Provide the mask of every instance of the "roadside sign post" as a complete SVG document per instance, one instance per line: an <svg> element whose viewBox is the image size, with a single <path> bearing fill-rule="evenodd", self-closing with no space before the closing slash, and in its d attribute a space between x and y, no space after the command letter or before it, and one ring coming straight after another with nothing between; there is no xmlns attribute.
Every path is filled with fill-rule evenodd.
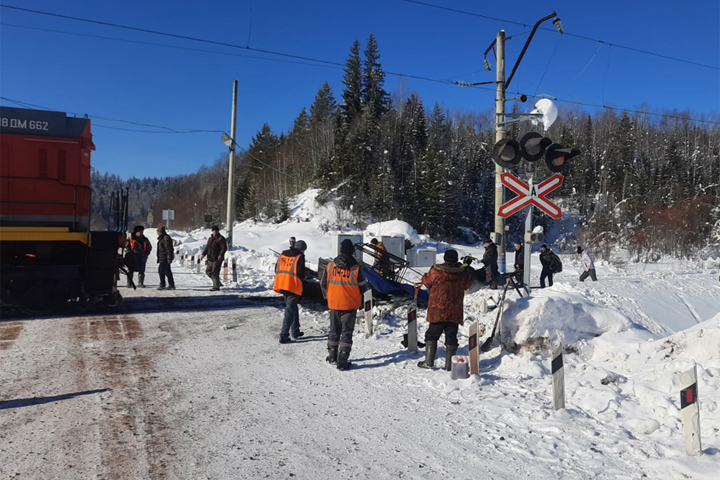
<svg viewBox="0 0 720 480"><path fill-rule="evenodd" d="M162 216L163 220L167 221L167 223L166 227L169 231L170 227L170 221L175 219L174 218L174 210L163 210Z"/></svg>

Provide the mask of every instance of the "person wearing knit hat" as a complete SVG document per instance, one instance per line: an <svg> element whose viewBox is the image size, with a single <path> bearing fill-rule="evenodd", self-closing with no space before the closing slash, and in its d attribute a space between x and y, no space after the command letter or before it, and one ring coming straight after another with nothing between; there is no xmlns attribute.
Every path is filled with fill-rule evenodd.
<svg viewBox="0 0 720 480"><path fill-rule="evenodd" d="M541 252L539 257L542 267L540 278L540 288L545 288L545 280L547 279L548 286L553 287L553 278L555 271L553 265L560 260L559 259L556 254L549 249L545 243L541 247Z"/></svg>
<svg viewBox="0 0 720 480"><path fill-rule="evenodd" d="M346 239L341 242L340 253L351 255L353 254L354 250L354 246L351 240L350 239Z"/></svg>
<svg viewBox="0 0 720 480"><path fill-rule="evenodd" d="M168 235L164 226L159 226L157 230L158 237L157 244L157 252L158 272L160 279L160 284L158 288L160 290L166 289L171 290L175 290L175 284L170 265L174 259L174 245L171 237Z"/></svg>
<svg viewBox="0 0 720 480"><path fill-rule="evenodd" d="M422 278L422 284L430 289L427 313L427 319L429 326L425 333L426 353L425 359L417 363L419 368L433 369L439 339L441 335L445 335L445 369L449 371L451 367L452 356L457 353L458 345L457 337L459 326L463 324L464 318L464 309L463 304L465 291L471 287L473 282L472 269L464 266L458 262L458 251L451 249L445 251L443 257L446 263L433 265Z"/></svg>
<svg viewBox="0 0 720 480"><path fill-rule="evenodd" d="M205 248L201 254L201 258L207 257L206 264L206 274L211 279L212 283L211 291L218 291L222 285L219 276L227 249L227 242L225 237L221 235L219 227L216 225L211 228L211 234Z"/></svg>
<svg viewBox="0 0 720 480"><path fill-rule="evenodd" d="M304 253L308 245L302 240L297 240L294 245L280 254L276 263L273 291L283 294L286 306L279 338L279 344L287 344L305 335L300 329L299 309L298 305L303 292L306 273ZM295 237L290 237L293 242Z"/></svg>
<svg viewBox="0 0 720 480"><path fill-rule="evenodd" d="M289 239L289 247L292 248L294 247L296 242L296 238L293 236L292 235Z"/></svg>
<svg viewBox="0 0 720 480"><path fill-rule="evenodd" d="M152 246L149 240L144 235L144 226L138 225L134 227L132 235L128 238L128 242L126 243L124 259L128 270L127 279L127 287L134 287L133 278L134 272L138 272L138 283L137 287L144 288L145 271L146 267L147 259L152 250Z"/></svg>
<svg viewBox="0 0 720 480"><path fill-rule="evenodd" d="M493 243L491 239L487 239L485 242L485 251L481 260L481 263L485 266L486 281L492 290L497 288L497 279L499 275L498 260L498 252L497 245Z"/></svg>
<svg viewBox="0 0 720 480"><path fill-rule="evenodd" d="M450 249L445 251L443 258L446 263L454 263L458 262L458 252L455 250Z"/></svg>
<svg viewBox="0 0 720 480"><path fill-rule="evenodd" d="M336 365L338 370L344 371L350 369L352 365L349 359L353 343L352 339L356 321L357 310L362 306L364 293L368 287L363 270L353 255L354 245L350 239L346 239L341 242L340 254L327 265L320 278L320 284L323 295L327 300L330 311L329 321L330 323L327 344L328 355L325 360L332 365Z"/></svg>
<svg viewBox="0 0 720 480"><path fill-rule="evenodd" d="M576 251L580 258L583 269L583 271L579 278L582 283L589 275L593 281L597 281L597 277L595 268L594 263L587 251L580 246L578 246Z"/></svg>

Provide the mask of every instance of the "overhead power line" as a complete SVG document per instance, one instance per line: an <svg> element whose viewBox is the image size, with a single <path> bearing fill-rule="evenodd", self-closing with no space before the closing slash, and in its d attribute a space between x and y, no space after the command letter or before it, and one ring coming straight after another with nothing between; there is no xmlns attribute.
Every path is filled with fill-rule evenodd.
<svg viewBox="0 0 720 480"><path fill-rule="evenodd" d="M564 35L598 43L643 54L680 62L714 70L720 70L720 66L709 65L680 58L627 46L567 32L567 28L564 28ZM475 13L414 0L399 0L409 3L425 6L427 7L475 17L483 18L495 21L526 27L530 25L516 21L483 15ZM550 31L554 32L555 30L540 27L541 30Z"/></svg>
<svg viewBox="0 0 720 480"><path fill-rule="evenodd" d="M126 120L69 111L66 111L66 113L80 117L86 116L92 119L101 120L157 129L158 131L139 130L127 129L102 125L95 125L105 128L127 131L132 131L144 133L184 134L205 133L223 133L223 130L192 129L190 130L179 130L169 127L159 125L155 125ZM54 109L39 105L0 96L0 99L20 106L51 111L55 111Z"/></svg>
<svg viewBox="0 0 720 480"><path fill-rule="evenodd" d="M327 66L345 68L344 64L332 61L245 46L188 36L169 33L100 21L0 4L0 7L36 14L134 31L180 39L251 51L311 62L313 66ZM221 130L194 130L178 131L168 127L144 124L130 121L94 116L92 118L119 122L159 129L164 131L149 131L122 129L116 127L102 126L106 128L147 133L221 133ZM491 91L496 89L480 86L491 82L480 82L474 83L450 80L444 80L415 75L385 71L385 74L395 76L451 85L456 85ZM502 19L413 0L401 0L408 2L452 12L520 25L525 27L529 25L520 22ZM649 112L576 101L557 100L561 102L607 109L617 110L670 118L678 118L678 115L649 113ZM45 30L50 32L77 35L83 35L91 37L133 43L149 44L169 48L176 48L194 50L188 47L174 46L142 41L123 39L50 30ZM644 51L585 37L565 33L565 34L609 45L658 56L662 55ZM688 120L703 123L718 124L713 121L688 118ZM229 55L229 53L197 49L201 52ZM32 105L2 97L0 98L17 104ZM694 63L671 57L665 57L670 59L690 63ZM34 27L28 27L18 26L22 28L44 30ZM705 67L719 69L712 66L696 64ZM260 57L250 57L265 60L273 60Z"/></svg>
<svg viewBox="0 0 720 480"><path fill-rule="evenodd" d="M293 54L286 53L246 46L189 36L175 34L130 26L66 15L23 8L15 6L0 5L0 7L41 15L53 17L116 28L173 38L244 50L312 62L338 67L345 68L345 64L333 61ZM384 73L388 75L421 80L451 85L455 84L451 80L426 77L417 75L398 73L385 70Z"/></svg>

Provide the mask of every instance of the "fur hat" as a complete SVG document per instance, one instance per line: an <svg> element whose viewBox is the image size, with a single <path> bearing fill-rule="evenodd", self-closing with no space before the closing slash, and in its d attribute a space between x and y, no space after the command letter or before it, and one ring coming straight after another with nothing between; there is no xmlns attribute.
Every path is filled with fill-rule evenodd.
<svg viewBox="0 0 720 480"><path fill-rule="evenodd" d="M296 242L294 247L302 252L306 251L307 247L306 241L300 240L296 241Z"/></svg>
<svg viewBox="0 0 720 480"><path fill-rule="evenodd" d="M542 244L541 247L541 249L546 249L548 248L546 244Z"/></svg>
<svg viewBox="0 0 720 480"><path fill-rule="evenodd" d="M458 262L458 252L455 250L449 249L451 250L446 250L444 254L444 261L450 263L454 263Z"/></svg>
<svg viewBox="0 0 720 480"><path fill-rule="evenodd" d="M220 229L219 228L217 225L213 225L215 226L212 226L211 231L215 231L219 232Z"/></svg>
<svg viewBox="0 0 720 480"><path fill-rule="evenodd" d="M378 242L377 238L372 238L370 242L371 244L376 245L378 244Z"/></svg>
<svg viewBox="0 0 720 480"><path fill-rule="evenodd" d="M583 252L583 248L580 246L578 246L576 252L577 254L581 254Z"/></svg>
<svg viewBox="0 0 720 480"><path fill-rule="evenodd" d="M164 225L163 227L162 225L158 227L157 230L158 233L166 233L166 229Z"/></svg>
<svg viewBox="0 0 720 480"><path fill-rule="evenodd" d="M340 253L345 254L352 255L354 248L352 241L350 239L346 239L341 242Z"/></svg>
<svg viewBox="0 0 720 480"><path fill-rule="evenodd" d="M136 225L133 230L133 233L143 232L144 230L144 226L140 225Z"/></svg>
<svg viewBox="0 0 720 480"><path fill-rule="evenodd" d="M486 239L485 238L484 244L491 244L493 243L492 239L488 239L490 238Z"/></svg>

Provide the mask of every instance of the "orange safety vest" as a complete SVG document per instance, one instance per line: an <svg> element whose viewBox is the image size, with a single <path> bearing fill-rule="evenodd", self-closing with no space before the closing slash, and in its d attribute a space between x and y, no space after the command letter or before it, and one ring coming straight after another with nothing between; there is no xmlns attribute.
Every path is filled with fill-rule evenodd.
<svg viewBox="0 0 720 480"><path fill-rule="evenodd" d="M278 293L282 291L287 291L298 295L302 295L303 289L302 279L298 276L297 269L300 256L291 257L280 254L275 269L276 274L274 284L273 290Z"/></svg>
<svg viewBox="0 0 720 480"><path fill-rule="evenodd" d="M133 252L135 250L135 246L137 242L138 241L134 239L134 237L130 236L132 237L129 237L130 248ZM146 252L147 250L147 245L144 241L141 245L143 252Z"/></svg>
<svg viewBox="0 0 720 480"><path fill-rule="evenodd" d="M337 267L334 261L328 264L326 272L327 286L327 295L328 307L333 310L354 310L359 309L362 305L362 297L358 280L360 265L355 265L349 269Z"/></svg>

